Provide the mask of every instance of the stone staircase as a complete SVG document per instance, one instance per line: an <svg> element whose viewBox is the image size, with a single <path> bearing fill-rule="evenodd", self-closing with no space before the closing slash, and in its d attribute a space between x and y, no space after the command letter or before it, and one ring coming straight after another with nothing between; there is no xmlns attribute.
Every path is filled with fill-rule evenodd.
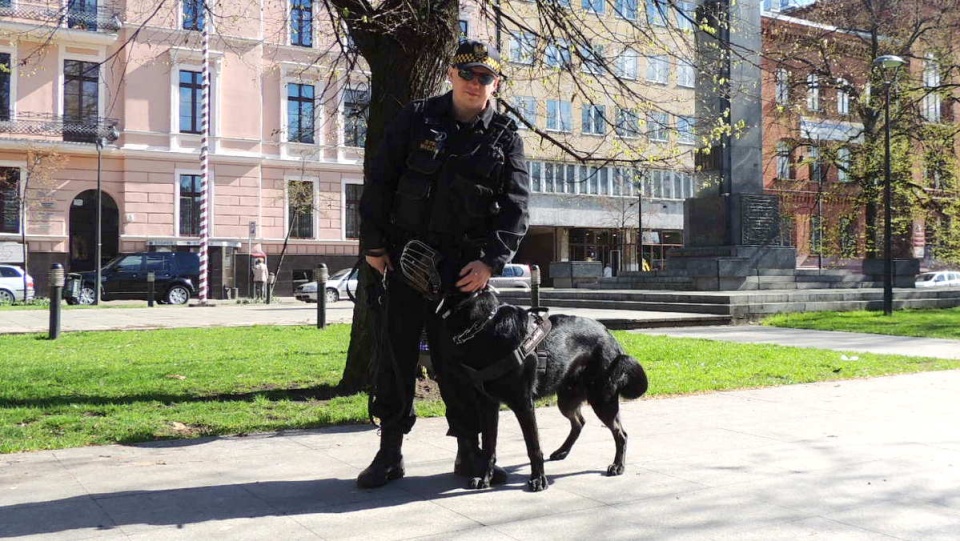
<svg viewBox="0 0 960 541"><path fill-rule="evenodd" d="M802 269L792 270L770 269L758 269L755 275L747 277L741 290L784 290L881 288L883 283L872 281L870 276L841 269ZM583 289L613 290L634 289L649 290L696 291L694 281L687 273L671 271L654 271L650 272L626 271L616 277L600 278L595 283L581 283L576 286Z"/></svg>
<svg viewBox="0 0 960 541"><path fill-rule="evenodd" d="M707 314L729 316L733 322L748 322L772 314L788 312L881 310L883 293L879 287L844 287L838 286L809 289L801 287L793 289L707 292L596 288L557 289L545 288L540 290L541 305L549 307L619 310L657 311ZM894 288L894 309L945 308L960 306L960 288ZM501 299L512 304L530 305L530 293L522 290L501 291ZM798 285L803 281L792 282Z"/></svg>

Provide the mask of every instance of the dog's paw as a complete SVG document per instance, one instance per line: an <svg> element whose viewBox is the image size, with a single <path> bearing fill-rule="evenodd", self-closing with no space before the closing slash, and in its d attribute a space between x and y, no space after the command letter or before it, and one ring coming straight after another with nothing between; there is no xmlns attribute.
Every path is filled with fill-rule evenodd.
<svg viewBox="0 0 960 541"><path fill-rule="evenodd" d="M533 492L537 492L545 490L548 488L549 484L545 475L541 475L539 476L533 476L529 479L527 484L529 489Z"/></svg>
<svg viewBox="0 0 960 541"><path fill-rule="evenodd" d="M476 477L469 480L468 484L468 488L472 490L476 490L490 488L490 483L488 479L480 477Z"/></svg>
<svg viewBox="0 0 960 541"><path fill-rule="evenodd" d="M623 474L625 469L623 464L611 464L607 470L607 476L618 476Z"/></svg>
<svg viewBox="0 0 960 541"><path fill-rule="evenodd" d="M568 450L559 449L555 451L550 455L550 460L555 461L564 460L568 456L569 452Z"/></svg>

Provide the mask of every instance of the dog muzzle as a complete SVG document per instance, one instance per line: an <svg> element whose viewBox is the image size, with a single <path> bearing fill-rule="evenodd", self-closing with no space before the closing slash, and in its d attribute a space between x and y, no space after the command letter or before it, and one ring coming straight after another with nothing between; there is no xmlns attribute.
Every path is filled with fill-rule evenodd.
<svg viewBox="0 0 960 541"><path fill-rule="evenodd" d="M404 247L400 256L400 272L406 283L430 301L440 300L441 278L438 269L438 263L441 258L438 252L428 245L418 240L410 240Z"/></svg>

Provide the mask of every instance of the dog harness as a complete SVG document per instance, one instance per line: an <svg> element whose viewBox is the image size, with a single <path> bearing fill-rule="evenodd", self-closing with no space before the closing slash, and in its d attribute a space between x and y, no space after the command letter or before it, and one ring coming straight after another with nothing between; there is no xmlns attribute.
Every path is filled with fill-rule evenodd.
<svg viewBox="0 0 960 541"><path fill-rule="evenodd" d="M539 374L543 374L546 370L547 352L537 349L553 327L549 319L543 315L549 308L528 308L527 335L518 347L513 352L492 365L480 370L475 369L466 365L461 365L476 386L485 393L483 383L495 380L506 375L517 367L522 365L525 359L532 354L537 353L537 369Z"/></svg>

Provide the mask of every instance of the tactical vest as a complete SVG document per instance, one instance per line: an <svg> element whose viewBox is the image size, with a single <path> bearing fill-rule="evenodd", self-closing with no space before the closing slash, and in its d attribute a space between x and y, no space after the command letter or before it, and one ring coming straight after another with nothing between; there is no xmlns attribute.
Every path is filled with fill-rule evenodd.
<svg viewBox="0 0 960 541"><path fill-rule="evenodd" d="M424 110L425 101L418 101L415 107L418 114L411 127L405 170L399 179L393 202L391 221L399 230L395 233L408 238L419 238L431 244L476 243L486 237L499 210L496 198L506 190L501 175L505 160L504 149L515 138L516 124L506 116L495 112L488 129L483 132L459 135L452 145L442 119L429 116Z"/></svg>

